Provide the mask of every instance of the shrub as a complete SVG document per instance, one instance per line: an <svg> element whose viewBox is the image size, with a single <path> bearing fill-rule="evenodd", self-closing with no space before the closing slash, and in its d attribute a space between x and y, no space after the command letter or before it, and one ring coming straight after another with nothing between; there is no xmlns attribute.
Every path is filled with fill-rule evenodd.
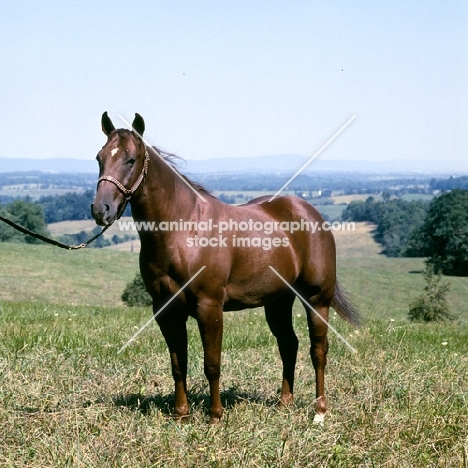
<svg viewBox="0 0 468 468"><path fill-rule="evenodd" d="M138 272L134 279L126 285L125 289L121 297L123 302L130 307L140 306L144 307L152 305L152 299L146 290L146 289L140 274Z"/></svg>
<svg viewBox="0 0 468 468"><path fill-rule="evenodd" d="M449 282L443 281L440 271L435 275L433 265L427 264L425 272L425 279L427 283L421 296L417 298L410 303L408 316L411 321L420 321L429 322L434 321L453 320L455 317L451 314L446 295L451 286Z"/></svg>
<svg viewBox="0 0 468 468"><path fill-rule="evenodd" d="M33 203L28 199L23 200L16 200L0 208L0 214L6 218L11 220L28 229L44 236L48 236L47 227L44 221L44 215L41 207ZM31 236L22 234L6 224L0 223L0 242L15 242L38 243L42 243L41 241Z"/></svg>

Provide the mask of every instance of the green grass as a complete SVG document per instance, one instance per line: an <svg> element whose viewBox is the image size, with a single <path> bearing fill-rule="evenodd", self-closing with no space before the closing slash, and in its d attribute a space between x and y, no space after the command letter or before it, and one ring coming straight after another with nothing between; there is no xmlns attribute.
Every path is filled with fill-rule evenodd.
<svg viewBox="0 0 468 468"><path fill-rule="evenodd" d="M203 373L202 350L195 320L189 319L189 394L192 416L185 422L176 422L171 416L173 386L166 346L157 325L151 325L121 355L116 352L150 316L150 310L120 306L120 295L126 282L132 278L137 268L137 255L103 250L68 252L41 246L0 244L0 467L306 467L310 466L357 467L465 467L468 459L468 339L467 278L453 278L450 299L459 318L455 323L414 324L405 319L409 302L424 286L421 259L343 258L339 260L339 277L361 308L366 323L356 331L332 313L329 321L359 351L355 355L331 331L326 383L329 407L324 426L313 426L315 382L308 352L307 322L303 308L295 304L294 323L300 341L294 406L283 410L276 408L280 385L281 366L277 348L260 309L225 314L221 397L226 411L219 426L207 425L208 389Z"/></svg>
<svg viewBox="0 0 468 468"><path fill-rule="evenodd" d="M138 270L138 255L100 249L84 249L76 251L68 251L49 246L5 243L0 243L0 300L12 301L17 300L61 304L72 304L110 306L122 305L120 296L125 287L126 283L130 281Z"/></svg>
<svg viewBox="0 0 468 468"><path fill-rule="evenodd" d="M422 293L425 285L424 276L424 259L402 258L387 258L382 256L378 258L346 258L338 259L338 276L347 289L355 296L355 301L359 306L366 318L387 320L392 319L402 320L407 317L410 302L416 297ZM468 304L466 300L468 296L468 278L454 277L445 277L453 285L447 296L453 312L461 322L468 323Z"/></svg>
<svg viewBox="0 0 468 468"><path fill-rule="evenodd" d="M408 193L403 195L402 194L401 198L406 201L412 201L416 200L427 201L431 201L434 197L434 195L430 194L420 194L412 193Z"/></svg>
<svg viewBox="0 0 468 468"><path fill-rule="evenodd" d="M331 222L335 221L340 219L343 211L346 207L345 205L325 204L319 204L319 199L318 201L312 203L317 210Z"/></svg>

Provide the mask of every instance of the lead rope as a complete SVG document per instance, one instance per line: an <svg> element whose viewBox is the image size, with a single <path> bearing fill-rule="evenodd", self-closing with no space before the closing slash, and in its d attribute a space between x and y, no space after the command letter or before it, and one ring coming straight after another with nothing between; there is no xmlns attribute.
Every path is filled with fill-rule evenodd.
<svg viewBox="0 0 468 468"><path fill-rule="evenodd" d="M31 236L40 240L44 242L64 249L71 250L76 250L87 247L90 244L103 234L112 224L112 223L104 227L99 233L88 240L84 243L78 245L66 244L60 242L54 239L49 238L40 234L27 229L20 225L4 217L0 216L0 220L17 230L23 233Z"/></svg>

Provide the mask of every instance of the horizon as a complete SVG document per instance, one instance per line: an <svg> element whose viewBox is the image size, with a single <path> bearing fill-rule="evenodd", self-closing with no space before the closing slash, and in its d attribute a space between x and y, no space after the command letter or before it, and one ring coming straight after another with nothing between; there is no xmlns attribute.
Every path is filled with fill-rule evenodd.
<svg viewBox="0 0 468 468"><path fill-rule="evenodd" d="M452 164L435 160L426 160L423 165L418 161L383 160L379 161L365 160L339 160L315 159L301 174L310 175L315 172L326 174L340 173L368 175L372 174L414 176L427 177L431 175L438 177L454 176L458 177L468 175L468 164L461 168L459 164ZM283 174L292 173L304 163L310 160L307 156L295 154L270 155L230 158L210 158L199 160L181 159L177 166L180 172L191 174L207 173L212 174L239 174L248 173ZM36 171L46 173L61 173L65 174L82 173L98 173L98 168L94 159L65 158L61 157L49 158L6 158L0 157L0 174ZM68 170L62 170L60 164L68 163ZM241 161L246 163L241 166L236 165Z"/></svg>

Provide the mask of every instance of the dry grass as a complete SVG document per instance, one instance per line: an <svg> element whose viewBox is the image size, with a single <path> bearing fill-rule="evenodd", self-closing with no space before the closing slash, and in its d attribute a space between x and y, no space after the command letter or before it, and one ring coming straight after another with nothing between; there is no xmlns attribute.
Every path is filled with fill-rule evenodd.
<svg viewBox="0 0 468 468"><path fill-rule="evenodd" d="M54 238L65 234L73 234L81 232L81 231L90 232L97 226L94 220L81 220L79 221L65 221L56 223L52 223L47 226L50 233ZM122 252L128 252L139 253L140 249L140 239L133 239L135 240L112 245L105 248ZM133 232L124 232L120 231L118 223L113 224L103 235L105 239L110 239L115 235L121 237L126 234L130 234L137 235ZM119 220L122 222L130 222L134 218L128 217L124 217Z"/></svg>
<svg viewBox="0 0 468 468"><path fill-rule="evenodd" d="M75 221L65 221L54 223L49 224L47 227L51 235L57 237L66 234L74 234L82 231L89 232L96 228L96 224L94 220L79 220ZM105 232L104 237L109 239L115 235L122 236L123 233L119 230L118 223L115 223ZM120 220L124 222L132 221L132 217L124 217Z"/></svg>
<svg viewBox="0 0 468 468"><path fill-rule="evenodd" d="M376 226L366 223L360 222L355 224L355 230L350 231L344 230L334 232L335 241L337 246L337 255L340 259L347 258L374 258L376 259L380 257L381 246L373 239L372 232Z"/></svg>
<svg viewBox="0 0 468 468"><path fill-rule="evenodd" d="M333 317L333 322L359 351L355 356L332 334L327 377L329 409L324 427L313 425L314 377L308 354L306 319L300 308L295 311L295 324L301 344L297 370L296 403L283 411L276 407L280 377L280 364L277 349L259 310L227 315L223 353L222 398L226 409L221 424L214 427L207 426L207 386L202 373L201 347L195 323L189 320L189 387L192 416L182 423L171 419L172 387L166 348L157 327L152 327L122 354L117 355L117 349L131 334L134 326L146 320L148 310L72 307L67 310L56 306L19 304L4 304L0 307L2 335L0 358L2 373L0 421L0 465L7 467L160 467L231 467L377 466L382 467L465 466L468 419L468 360L466 354L466 326L415 325L404 322L371 322L357 333Z"/></svg>
<svg viewBox="0 0 468 468"><path fill-rule="evenodd" d="M371 196L375 198L376 200L380 200L382 195L378 194L352 194L350 195L342 195L330 197L334 200L335 205L336 204L348 204L353 201L364 201Z"/></svg>
<svg viewBox="0 0 468 468"><path fill-rule="evenodd" d="M202 353L196 323L189 319L189 384L191 415L184 423L171 418L173 387L166 346L156 325L149 327L122 355L116 352L148 318L150 310L120 307L120 294L137 269L137 255L106 250L68 252L42 246L0 244L0 466L5 467L310 467L467 467L468 452L468 361L466 351L468 333L467 278L452 278L451 300L459 319L455 324L416 325L405 320L410 299L423 288L422 259L388 259L375 255L354 256L353 243L345 248L338 238L340 280L355 296L366 321L357 332L331 314L331 322L359 352L355 356L331 331L326 383L330 407L324 426L313 426L314 375L308 354L307 324L303 308L295 304L294 325L300 340L295 405L282 411L275 407L279 393L281 368L277 348L260 310L226 314L223 346L222 399L226 409L221 424L212 428L207 423L208 388L203 375ZM369 251L364 227L361 231L363 252Z"/></svg>

